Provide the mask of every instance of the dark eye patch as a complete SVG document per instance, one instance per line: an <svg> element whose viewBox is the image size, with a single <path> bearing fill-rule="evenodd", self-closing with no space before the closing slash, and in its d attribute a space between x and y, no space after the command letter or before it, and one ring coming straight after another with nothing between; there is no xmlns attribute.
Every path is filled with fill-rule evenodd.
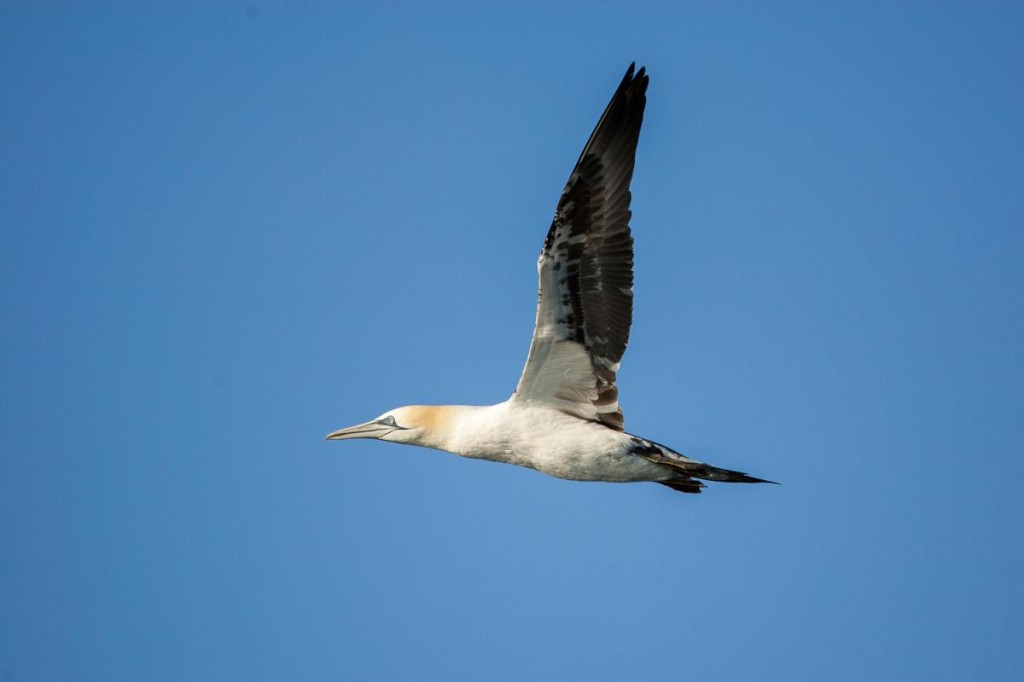
<svg viewBox="0 0 1024 682"><path fill-rule="evenodd" d="M397 426L396 422L393 416L388 416L378 421L379 423L390 426Z"/></svg>

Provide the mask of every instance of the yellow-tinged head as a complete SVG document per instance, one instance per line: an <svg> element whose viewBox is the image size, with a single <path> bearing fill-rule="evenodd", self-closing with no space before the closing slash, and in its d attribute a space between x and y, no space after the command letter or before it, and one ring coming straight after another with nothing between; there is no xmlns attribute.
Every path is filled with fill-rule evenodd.
<svg viewBox="0 0 1024 682"><path fill-rule="evenodd" d="M361 438L369 438L401 443L443 448L449 436L457 408L449 406L406 406L389 410L371 421L334 431L326 436L326 440L337 440Z"/></svg>

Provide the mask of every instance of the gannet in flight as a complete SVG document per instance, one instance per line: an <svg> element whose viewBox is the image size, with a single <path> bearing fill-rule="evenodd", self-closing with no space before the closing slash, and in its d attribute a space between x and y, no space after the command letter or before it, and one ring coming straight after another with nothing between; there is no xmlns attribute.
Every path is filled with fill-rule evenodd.
<svg viewBox="0 0 1024 682"><path fill-rule="evenodd" d="M562 193L538 261L539 297L535 328L526 364L514 394L506 401L492 406L409 406L392 409L371 421L329 433L326 440L369 438L434 448L466 457L520 465L554 476L577 481L658 482L680 492L700 493L702 480L751 483L767 481L697 461L652 441L625 432L615 382L628 339L632 314L634 245L630 229L630 185L649 81L644 68L635 73L631 65L590 137Z"/></svg>

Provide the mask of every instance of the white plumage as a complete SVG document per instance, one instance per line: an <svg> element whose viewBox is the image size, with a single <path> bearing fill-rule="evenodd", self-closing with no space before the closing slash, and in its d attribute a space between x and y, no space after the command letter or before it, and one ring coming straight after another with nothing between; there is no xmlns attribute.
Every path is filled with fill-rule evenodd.
<svg viewBox="0 0 1024 682"><path fill-rule="evenodd" d="M528 467L559 478L583 481L658 482L683 492L701 492L701 479L731 482L766 482L739 472L717 468L686 457L666 447L624 432L615 379L628 339L632 315L633 251L629 189L649 81L643 67L636 74L632 64L587 142L564 190L538 261L539 295L536 325L526 365L512 398L493 406L410 406L393 409L369 422L333 432L326 439L372 438L439 449L463 456Z"/></svg>

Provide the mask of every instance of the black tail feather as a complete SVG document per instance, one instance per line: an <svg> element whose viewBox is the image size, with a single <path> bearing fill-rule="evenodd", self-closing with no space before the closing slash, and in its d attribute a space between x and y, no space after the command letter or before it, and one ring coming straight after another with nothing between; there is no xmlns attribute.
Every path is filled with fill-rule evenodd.
<svg viewBox="0 0 1024 682"><path fill-rule="evenodd" d="M765 483L778 484L773 481L753 477L745 473L712 466L689 458L663 445L632 435L632 444L628 452L671 468L675 474L672 478L658 482L680 492L691 493L700 493L704 485L699 479L719 482L742 483Z"/></svg>
<svg viewBox="0 0 1024 682"><path fill-rule="evenodd" d="M716 467L704 464L700 464L692 467L688 467L684 474L681 470L679 477L658 482L679 492L690 493L700 493L704 485L699 479L719 482L742 483L764 483L777 484L776 482L750 476L744 473Z"/></svg>
<svg viewBox="0 0 1024 682"><path fill-rule="evenodd" d="M701 464L692 471L688 471L691 476L702 479L719 482L758 483L764 483L777 484L776 482L764 479L753 477L745 473L711 466L705 464Z"/></svg>

